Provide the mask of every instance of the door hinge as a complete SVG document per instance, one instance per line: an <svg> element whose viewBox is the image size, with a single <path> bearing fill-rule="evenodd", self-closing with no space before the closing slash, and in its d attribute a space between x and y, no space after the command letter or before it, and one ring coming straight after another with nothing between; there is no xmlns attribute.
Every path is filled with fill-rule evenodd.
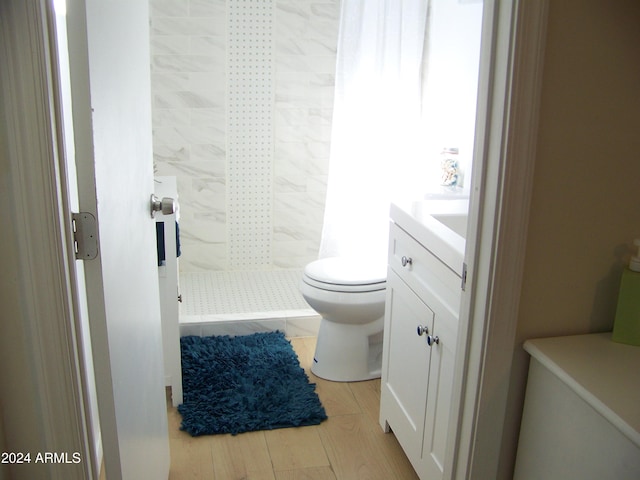
<svg viewBox="0 0 640 480"><path fill-rule="evenodd" d="M467 264L463 262L462 275L461 283L461 287L462 291L465 291L466 287L467 275Z"/></svg>
<svg viewBox="0 0 640 480"><path fill-rule="evenodd" d="M95 218L91 213L83 212L72 214L72 219L74 239L74 249L76 259L87 260L91 260L96 258L98 253L97 230L97 223Z"/></svg>

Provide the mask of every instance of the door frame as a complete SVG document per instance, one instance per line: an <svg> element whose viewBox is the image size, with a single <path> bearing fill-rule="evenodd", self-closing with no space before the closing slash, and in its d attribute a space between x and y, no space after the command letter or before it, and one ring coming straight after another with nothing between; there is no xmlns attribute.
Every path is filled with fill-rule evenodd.
<svg viewBox="0 0 640 480"><path fill-rule="evenodd" d="M12 350L27 363L21 366L18 358L13 358L2 368L13 384L19 383L25 386L22 390L7 388L3 395L3 427L7 449L31 453L31 464L17 466L16 473L54 479L90 479L99 477L89 414L83 355L80 340L74 252L59 104L53 4L44 0L31 1L7 0L0 7L1 60L0 85L3 100L0 104L0 155L8 202L2 209L3 224L8 227L3 234L11 236L2 252L4 262L15 262L15 293L19 305L8 312L14 319L8 332L4 330L3 337L18 344ZM38 452L64 452L71 461L75 452L80 453L80 463L62 466L35 462ZM35 424L18 426L7 420L8 416Z"/></svg>
<svg viewBox="0 0 640 480"><path fill-rule="evenodd" d="M481 72L480 82L489 92L478 109L482 131L477 134L469 237L477 239L466 255L469 268L461 315L469 317L461 337L461 355L456 363L455 390L460 400L454 407L458 434L446 466L452 478L495 478L499 463L514 342L531 192L548 0L485 0L485 27L489 33L482 61L491 53L490 67ZM82 352L76 332L77 322L70 219L56 117L55 104L56 81L50 58L55 39L46 29L51 24L52 6L49 1L25 2L17 0L2 3L5 9L15 6L16 17L25 16L22 32L32 51L13 57L12 68L3 69L3 80L15 94L15 101L1 106L8 146L14 209L9 213L19 245L15 252L23 274L19 294L32 303L24 314L26 342L24 354L32 360L34 393L51 401L36 406L50 451L62 445L72 445L83 453L83 472L76 478L93 478L97 471L92 453L93 435L86 422L85 381L80 360ZM26 86L32 86L37 96L19 96ZM19 161L25 153L32 154L33 163L24 164ZM30 126L29 136L20 135L19 124ZM6 435L14 434L6 424L2 425Z"/></svg>
<svg viewBox="0 0 640 480"><path fill-rule="evenodd" d="M454 381L454 405L450 422L458 427L448 450L452 453L446 463L452 479L499 479L510 377L515 343L533 181L549 0L485 0L484 6L481 60L472 189L465 262L468 266L466 289L463 293L461 308L461 323Z"/></svg>

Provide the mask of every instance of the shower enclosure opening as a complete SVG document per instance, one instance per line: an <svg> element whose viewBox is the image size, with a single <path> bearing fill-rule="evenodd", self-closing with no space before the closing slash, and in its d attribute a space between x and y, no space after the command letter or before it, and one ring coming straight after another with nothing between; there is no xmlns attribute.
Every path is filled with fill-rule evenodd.
<svg viewBox="0 0 640 480"><path fill-rule="evenodd" d="M181 243L180 272L181 312L181 332L228 327L230 322L267 326L283 319L291 331L297 330L296 319L304 319L313 332L312 313L297 290L304 265L317 258L322 224L327 178L340 2L300 2L296 0L215 0L204 2L178 2L150 0L154 155L157 176L176 176L181 207L180 221ZM220 297L226 291L230 298Z"/></svg>
<svg viewBox="0 0 640 480"><path fill-rule="evenodd" d="M183 298L180 315L181 334L237 333L243 329L285 329L286 333L314 334L320 319L304 302L298 288L304 266L318 258L325 214L336 79L337 49L343 1L311 2L296 0L215 0L182 2L150 0L154 159L157 176L176 176L180 205L180 292ZM428 0L428 29L436 27L428 40L429 69L425 86L430 89L423 107L432 109L433 115L425 120L425 147L420 167L408 177L427 188L439 175L439 155L443 146L457 146L469 172L475 113L475 94L482 4L481 0ZM460 70L453 49L471 45L471 51L464 63L474 67L476 76ZM456 85L456 92L435 91ZM460 136L460 125L470 126ZM473 29L465 18L472 15ZM451 123L457 131L445 129Z"/></svg>

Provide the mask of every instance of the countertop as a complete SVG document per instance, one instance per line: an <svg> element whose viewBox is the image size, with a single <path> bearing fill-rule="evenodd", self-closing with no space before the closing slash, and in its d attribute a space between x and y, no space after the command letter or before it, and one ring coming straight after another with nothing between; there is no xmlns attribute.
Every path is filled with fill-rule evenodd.
<svg viewBox="0 0 640 480"><path fill-rule="evenodd" d="M462 275L465 247L466 242L465 238L450 229L434 218L432 214L450 214L467 215L468 209L468 199L461 199L455 198L450 200L435 200L423 199L415 201L392 202L390 212L391 220L439 258L460 276Z"/></svg>
<svg viewBox="0 0 640 480"><path fill-rule="evenodd" d="M640 447L640 347L612 342L610 333L605 333L527 340L523 348L533 357L558 377L578 395L630 439L636 446Z"/></svg>

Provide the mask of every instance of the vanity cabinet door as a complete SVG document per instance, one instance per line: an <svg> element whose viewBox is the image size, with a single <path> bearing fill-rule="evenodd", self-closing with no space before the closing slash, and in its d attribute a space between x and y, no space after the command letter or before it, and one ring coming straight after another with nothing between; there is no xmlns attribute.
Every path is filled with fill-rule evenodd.
<svg viewBox="0 0 640 480"><path fill-rule="evenodd" d="M450 410L453 382L453 371L457 338L457 315L429 292L423 292L422 299L390 268L387 283L387 302L385 314L385 323L380 418L380 423L386 431L392 430L420 478L434 480L443 478L443 474L450 421ZM418 327L422 327L422 335L419 334Z"/></svg>
<svg viewBox="0 0 640 480"><path fill-rule="evenodd" d="M428 305L434 310L434 326L432 331L431 348L431 356L425 418L423 446L421 457L422 467L417 471L421 477L434 480L443 478L446 451L450 422L454 369L458 317L440 303L435 302Z"/></svg>
<svg viewBox="0 0 640 480"><path fill-rule="evenodd" d="M380 420L383 427L387 432L390 427L416 470L418 470L422 453L428 387L432 350L427 343L427 335L433 331L434 313L420 299L396 274L393 270L389 269L387 281L387 301L385 315L384 341ZM419 336L418 327L425 328L423 334Z"/></svg>

